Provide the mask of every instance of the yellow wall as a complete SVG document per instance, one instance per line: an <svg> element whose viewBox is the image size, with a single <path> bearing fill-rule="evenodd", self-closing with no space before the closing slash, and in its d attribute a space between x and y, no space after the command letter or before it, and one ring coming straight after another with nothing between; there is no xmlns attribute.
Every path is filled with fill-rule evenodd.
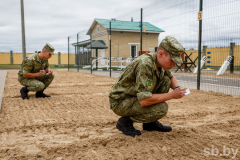
<svg viewBox="0 0 240 160"><path fill-rule="evenodd" d="M61 54L61 64L68 64L68 54ZM73 55L75 60L75 55L71 54L70 55L71 58Z"/></svg>
<svg viewBox="0 0 240 160"><path fill-rule="evenodd" d="M118 34L113 34L112 37L114 44L112 41L112 57L117 57L117 53L119 52L119 57L130 57L130 45L127 43L136 43L138 37L134 37L130 35L128 36L132 37L132 41L128 42L126 42L124 38L124 33L122 36ZM211 66L221 66L229 54L230 48L228 47L223 47L219 48L211 48L211 57L212 55L211 62ZM240 46L234 46L234 54L233 52L234 58L234 65L236 66L240 66ZM0 64L10 64L10 53L2 53L1 51L0 56ZM145 40L143 40L143 50L148 50L149 46L151 47L157 46L157 42L155 45L155 38L157 37L152 36L152 37L148 39L148 43L152 43L152 46L149 45L151 44L144 43ZM13 53L13 63L16 64L21 64L22 62L22 53ZM196 50L186 50L186 53L189 55L191 52L192 54L190 58L193 60L198 56L198 51ZM58 54L54 54L49 60L49 64L58 64ZM61 57L61 64L68 64L68 54L63 54L62 52ZM75 54L70 54L69 63L71 64L75 64ZM102 41L103 39L108 47L109 45L108 36L106 35L101 38ZM109 55L109 49L105 49L105 56L108 57ZM99 57L101 54L100 49L98 52ZM25 55L29 56L33 53L28 53ZM140 45L138 45L138 52L140 49ZM196 61L196 66L198 63L198 61Z"/></svg>
<svg viewBox="0 0 240 160"><path fill-rule="evenodd" d="M0 64L11 64L10 59L10 53L0 53ZM13 64L21 64L22 62L22 53L13 53ZM49 60L49 64L58 64L58 54L54 54ZM61 54L61 64L68 64L68 54ZM72 58L74 62L75 56L74 54L70 54L70 61ZM34 53L27 53L26 56L28 56Z"/></svg>
<svg viewBox="0 0 240 160"><path fill-rule="evenodd" d="M54 54L48 61L49 61L49 64L58 64L58 54Z"/></svg>
<svg viewBox="0 0 240 160"><path fill-rule="evenodd" d="M190 57L192 61L194 61L198 55L198 50L186 50L185 53L186 51L187 55L191 55L190 54L192 55ZM197 67L198 63L198 60L196 60L195 64ZM190 62L190 60L187 61ZM193 54L191 54L191 53L192 53Z"/></svg>
<svg viewBox="0 0 240 160"><path fill-rule="evenodd" d="M73 64L74 66L75 62L75 54L71 54L69 55L69 64ZM68 61L68 57L66 56L65 55L65 59L67 59L67 61ZM68 62L66 62L67 65L68 63ZM67 54L66 53L66 55L67 55Z"/></svg>
<svg viewBox="0 0 240 160"><path fill-rule="evenodd" d="M227 57L228 56L229 56L230 51L230 47L219 47L217 48L212 48L208 49L211 51L211 66L221 66ZM240 46L234 46L234 54L233 52L234 60L234 66L240 66ZM186 53L189 55L191 53L193 54L189 57L194 61L195 59L198 55L198 50L186 50ZM198 59L195 64L196 66L198 63ZM201 55L203 55L202 53Z"/></svg>
<svg viewBox="0 0 240 160"><path fill-rule="evenodd" d="M0 64L10 64L10 53L0 53Z"/></svg>

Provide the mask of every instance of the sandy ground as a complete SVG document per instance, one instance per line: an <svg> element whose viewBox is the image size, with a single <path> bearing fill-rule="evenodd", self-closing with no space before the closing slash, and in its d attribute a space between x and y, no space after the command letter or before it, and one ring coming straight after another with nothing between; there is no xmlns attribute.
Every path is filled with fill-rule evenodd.
<svg viewBox="0 0 240 160"><path fill-rule="evenodd" d="M64 159L68 160L107 159L141 159L145 160L158 159L180 160L191 159L240 159L240 154L237 149L240 149L240 111L240 97L218 94L211 92L207 92L191 90L191 94L181 99L176 99L168 101L169 109L167 116L160 120L164 124L172 125L173 131L168 133L163 133L155 131L151 132L142 130L141 124L134 123L135 127L142 131L142 135L134 138L129 136L125 136L115 128L116 122L119 117L114 114L109 108L108 93L112 85L116 79L83 73L60 71L54 71L55 77L53 82L45 92L53 96L49 98L36 99L31 91L29 100L22 100L19 91L21 87L17 80L17 71L9 71L7 76L0 117L0 159L54 159L59 160Z"/></svg>

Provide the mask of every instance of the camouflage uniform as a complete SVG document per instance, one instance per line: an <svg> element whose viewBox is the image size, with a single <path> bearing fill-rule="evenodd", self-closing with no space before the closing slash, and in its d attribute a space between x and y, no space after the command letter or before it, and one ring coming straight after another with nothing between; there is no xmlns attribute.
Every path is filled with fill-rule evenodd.
<svg viewBox="0 0 240 160"><path fill-rule="evenodd" d="M114 113L120 116L129 116L133 121L141 123L146 123L155 121L165 116L168 110L168 106L166 102L163 102L145 107L142 107L139 101L148 98L152 97L152 94L168 93L171 85L171 81L172 75L170 71L166 71L162 68L157 68L157 60L156 53L152 53L148 54L144 54L136 59L125 68L116 82L112 87L109 94L110 102L110 107Z"/></svg>
<svg viewBox="0 0 240 160"><path fill-rule="evenodd" d="M39 57L38 53L35 53L25 58L25 59L22 63L21 67L18 73L18 81L24 86L26 86L29 91L40 91L48 87L54 78L54 76L53 74L49 75L46 75L35 78L25 78L24 79L23 74L28 73L37 73L41 70L44 70L50 67L49 66L48 60L40 60Z"/></svg>

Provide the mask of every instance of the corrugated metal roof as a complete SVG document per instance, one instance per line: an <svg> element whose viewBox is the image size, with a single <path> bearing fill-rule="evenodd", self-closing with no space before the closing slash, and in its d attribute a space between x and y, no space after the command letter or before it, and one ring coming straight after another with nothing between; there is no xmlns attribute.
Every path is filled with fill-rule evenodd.
<svg viewBox="0 0 240 160"><path fill-rule="evenodd" d="M117 20L111 20L111 29L126 30L140 30L140 22L123 21ZM153 25L148 22L143 22L143 26L145 26L145 31L162 32L163 32L165 31ZM109 29L109 24L110 20L106 19L96 19L98 18L94 19L103 26L108 29Z"/></svg>

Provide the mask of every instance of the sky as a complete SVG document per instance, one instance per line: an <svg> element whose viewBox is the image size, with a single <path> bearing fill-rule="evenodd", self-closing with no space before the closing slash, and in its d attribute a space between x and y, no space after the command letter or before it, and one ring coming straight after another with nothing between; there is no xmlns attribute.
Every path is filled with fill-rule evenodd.
<svg viewBox="0 0 240 160"><path fill-rule="evenodd" d="M24 0L25 31L26 47L26 52L33 53L36 51L40 51L45 44L47 42L53 45L56 52L67 53L67 38L71 35L76 34L80 31L87 30L93 22L95 18L110 19L135 10L140 10L140 8L153 2L156 0L85 0ZM20 0L0 0L0 52L9 52L11 49L15 52L22 52L22 41L21 18L21 13Z"/></svg>
<svg viewBox="0 0 240 160"><path fill-rule="evenodd" d="M187 49L197 49L199 36L199 22L197 16L199 9L199 0L111 0L24 0L25 24L26 49L28 53L32 53L36 51L40 51L47 42L53 45L56 52L67 53L68 45L68 37L71 37L72 42L76 42L74 39L79 32L81 36L85 34L93 22L95 18L108 19L115 18L118 20L125 20L130 21L132 16L134 21L140 22L140 9L143 8L143 21L148 22L166 31L159 35L159 44L164 37L168 35L176 37L183 46ZM202 45L206 45L209 47L225 47L229 46L230 42L234 42L240 46L240 0L203 0ZM15 52L22 52L21 17L20 0L0 0L0 52L8 52L12 50Z"/></svg>

